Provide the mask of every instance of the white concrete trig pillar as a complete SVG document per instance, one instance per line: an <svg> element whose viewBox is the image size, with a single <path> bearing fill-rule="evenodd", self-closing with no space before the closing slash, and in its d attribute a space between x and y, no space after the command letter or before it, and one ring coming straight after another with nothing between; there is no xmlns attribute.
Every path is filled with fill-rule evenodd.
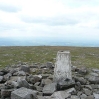
<svg viewBox="0 0 99 99"><path fill-rule="evenodd" d="M71 63L70 52L68 51L58 51L57 55L56 60L54 71L54 76L53 81L58 81L63 80L67 78L72 79L71 70Z"/></svg>

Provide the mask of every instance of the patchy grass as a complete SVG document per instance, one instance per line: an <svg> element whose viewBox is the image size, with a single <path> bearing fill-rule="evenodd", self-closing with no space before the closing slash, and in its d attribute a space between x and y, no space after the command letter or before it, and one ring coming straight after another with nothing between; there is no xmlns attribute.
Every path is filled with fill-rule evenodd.
<svg viewBox="0 0 99 99"><path fill-rule="evenodd" d="M32 46L28 47L30 46L26 47L28 46L20 47L21 46L17 47L19 46L15 47L0 47L0 67L10 66L10 65L18 63L19 61L23 62L34 63L44 63L49 61L54 62L56 61L54 60L56 57L57 51L62 50L69 50L71 52L71 56L72 64L76 66L82 66L94 68L99 68L99 48L85 47L73 47L57 46L36 46L30 47Z"/></svg>

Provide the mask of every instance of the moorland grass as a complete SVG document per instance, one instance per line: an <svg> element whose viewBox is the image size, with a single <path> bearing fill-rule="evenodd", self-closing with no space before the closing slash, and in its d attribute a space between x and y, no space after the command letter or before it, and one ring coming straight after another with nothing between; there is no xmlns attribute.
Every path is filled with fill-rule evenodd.
<svg viewBox="0 0 99 99"><path fill-rule="evenodd" d="M78 66L79 67L81 66L93 68L99 68L99 48L97 47L75 47L59 46L22 46L24 47L20 46L12 46L8 47L0 47L0 68L2 68L6 66L11 66L13 64L17 64L19 61L24 62L28 62L29 64L34 63L44 63L49 62L49 61L54 63L55 61L56 56L57 52L57 51L62 50L69 50L71 53L71 57L72 65Z"/></svg>

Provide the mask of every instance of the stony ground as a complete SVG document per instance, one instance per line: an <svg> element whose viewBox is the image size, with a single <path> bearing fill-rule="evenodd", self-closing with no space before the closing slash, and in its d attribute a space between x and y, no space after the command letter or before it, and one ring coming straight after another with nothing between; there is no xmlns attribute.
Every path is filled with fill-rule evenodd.
<svg viewBox="0 0 99 99"><path fill-rule="evenodd" d="M35 47L37 46L31 47L24 47L20 46L22 47L0 47L0 67L2 68L6 66L9 66L14 65L20 62L28 62L28 64L37 63L45 63L49 61L54 63L55 61L56 56L57 52L57 51L62 50L69 50L71 53L71 60L73 65L80 67L80 66L89 67L99 68L99 48L92 47L94 48L88 47L90 48L84 47L73 47L57 46L52 46L54 47L48 46L39 46Z"/></svg>
<svg viewBox="0 0 99 99"><path fill-rule="evenodd" d="M0 95L1 99L99 99L99 69L88 69L84 67L81 67L79 68L75 66L72 66L72 80L66 78L65 80L57 82L53 82L53 79L54 65L52 62L48 62L45 64L40 65L38 64L34 64L30 65L26 63L19 63L11 67L7 67L3 69L0 70Z"/></svg>

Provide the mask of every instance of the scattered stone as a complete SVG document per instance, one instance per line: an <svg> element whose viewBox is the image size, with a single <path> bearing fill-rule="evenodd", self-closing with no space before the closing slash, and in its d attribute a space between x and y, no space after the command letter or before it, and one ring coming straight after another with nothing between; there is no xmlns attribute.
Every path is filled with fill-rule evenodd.
<svg viewBox="0 0 99 99"><path fill-rule="evenodd" d="M92 93L93 92L86 88L83 88L84 93L88 96L90 96Z"/></svg>
<svg viewBox="0 0 99 99"><path fill-rule="evenodd" d="M95 99L93 95L89 95L91 96L88 96L84 99Z"/></svg>
<svg viewBox="0 0 99 99"><path fill-rule="evenodd" d="M20 70L26 72L30 73L28 72L30 72L30 67L26 65L22 65Z"/></svg>
<svg viewBox="0 0 99 99"><path fill-rule="evenodd" d="M37 99L37 91L36 91L22 87L23 88L20 88L16 90L11 93L11 99Z"/></svg>
<svg viewBox="0 0 99 99"><path fill-rule="evenodd" d="M99 94L93 93L93 95L95 99L99 99Z"/></svg>
<svg viewBox="0 0 99 99"><path fill-rule="evenodd" d="M75 95L72 95L70 99L79 99L81 98Z"/></svg>
<svg viewBox="0 0 99 99"><path fill-rule="evenodd" d="M0 76L0 84L3 80L3 76Z"/></svg>
<svg viewBox="0 0 99 99"><path fill-rule="evenodd" d="M70 97L71 95L67 93L64 91L56 91L58 92L54 92L51 97L53 97L50 99L66 99Z"/></svg>
<svg viewBox="0 0 99 99"><path fill-rule="evenodd" d="M94 76L90 76L88 79L89 82L93 84L99 84L99 77Z"/></svg>
<svg viewBox="0 0 99 99"><path fill-rule="evenodd" d="M71 88L64 91L67 91L65 92L71 94L72 95L76 95L77 93L76 89L75 88Z"/></svg>
<svg viewBox="0 0 99 99"><path fill-rule="evenodd" d="M66 79L66 80L59 81L57 85L57 89L59 90L63 90L74 87L75 86L75 82L74 81L70 79Z"/></svg>
<svg viewBox="0 0 99 99"><path fill-rule="evenodd" d="M56 91L57 85L56 83L50 83L52 84L45 85L43 89L43 95L46 95L44 96L48 95L47 96L50 95L51 95Z"/></svg>
<svg viewBox="0 0 99 99"><path fill-rule="evenodd" d="M15 76L26 76L26 73L23 71L19 71L17 72L16 72L12 75Z"/></svg>

